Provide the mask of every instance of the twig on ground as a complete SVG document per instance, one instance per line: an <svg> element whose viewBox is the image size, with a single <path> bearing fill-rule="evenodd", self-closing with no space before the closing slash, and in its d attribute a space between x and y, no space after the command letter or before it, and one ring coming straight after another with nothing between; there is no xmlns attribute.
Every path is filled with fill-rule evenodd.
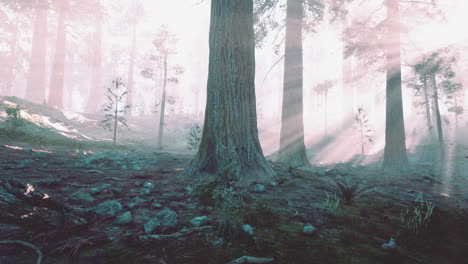
<svg viewBox="0 0 468 264"><path fill-rule="evenodd" d="M248 256L245 256L241 257L228 263L229 264L233 264L250 263L265 263L269 262L274 261L274 258L260 258Z"/></svg>
<svg viewBox="0 0 468 264"><path fill-rule="evenodd" d="M158 240L175 239L191 234L195 232L198 232L214 228L214 226L201 226L203 227L198 227L190 229L182 230L178 232L166 235L145 235L139 236L139 239L143 241L153 241Z"/></svg>

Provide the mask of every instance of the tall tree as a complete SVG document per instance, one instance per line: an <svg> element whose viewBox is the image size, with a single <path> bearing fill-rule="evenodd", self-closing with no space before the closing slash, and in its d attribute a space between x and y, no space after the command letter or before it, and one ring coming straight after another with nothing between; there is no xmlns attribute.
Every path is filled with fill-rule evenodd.
<svg viewBox="0 0 468 264"><path fill-rule="evenodd" d="M93 39L91 40L90 53L90 66L91 72L90 95L87 101L86 110L88 112L94 112L99 109L99 105L103 103L104 95L104 89L102 85L102 33L103 9L101 4L101 0L96 0L94 4L93 14L95 31L93 33Z"/></svg>
<svg viewBox="0 0 468 264"><path fill-rule="evenodd" d="M255 74L255 49L253 23L253 0L212 0L209 39L209 69L207 89L207 100L202 139L197 153L187 169L189 174L199 179L207 176L228 177L241 184L245 184L255 181L262 181L271 179L275 174L265 160L258 137L254 78Z"/></svg>
<svg viewBox="0 0 468 264"><path fill-rule="evenodd" d="M403 114L402 92L401 79L401 55L400 32L401 28L400 21L399 1L393 0L386 0L387 12L387 19L386 23L388 31L387 38L388 43L386 51L386 115L385 138L384 158L383 165L384 169L390 170L403 169L407 169L409 165L407 155L405 137L405 130Z"/></svg>
<svg viewBox="0 0 468 264"><path fill-rule="evenodd" d="M140 1L134 0L132 3L133 5L131 9L129 18L131 26L131 44L129 61L128 76L128 91L126 104L132 106L134 99L134 71L136 56L136 49L137 51L136 43L137 27L139 20L142 16L143 12L143 8ZM128 114L132 114L132 108L129 108Z"/></svg>
<svg viewBox="0 0 468 264"><path fill-rule="evenodd" d="M26 99L38 103L43 103L45 99L46 87L46 67L47 45L47 15L49 7L47 1L37 1L35 9L35 17L34 28L31 51L29 74L27 80Z"/></svg>
<svg viewBox="0 0 468 264"><path fill-rule="evenodd" d="M65 21L67 16L68 10L69 5L68 0L57 0L56 2L59 18L58 16L57 34L53 64L50 83L49 96L48 105L59 108L63 108L63 101L62 103L63 96L65 68L66 34L66 25Z"/></svg>
<svg viewBox="0 0 468 264"><path fill-rule="evenodd" d="M301 166L309 164L305 148L304 139L303 110L303 65L302 42L303 16L303 0L288 0L286 14L286 33L285 48L282 109L280 140L280 147L278 157L280 161L293 166Z"/></svg>

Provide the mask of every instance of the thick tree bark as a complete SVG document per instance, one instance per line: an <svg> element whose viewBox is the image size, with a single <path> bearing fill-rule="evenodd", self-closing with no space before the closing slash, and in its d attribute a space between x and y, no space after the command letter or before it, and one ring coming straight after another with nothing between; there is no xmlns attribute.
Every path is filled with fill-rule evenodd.
<svg viewBox="0 0 468 264"><path fill-rule="evenodd" d="M278 156L278 160L292 166L301 166L309 164L305 149L304 138L303 107L303 65L302 42L303 4L303 0L287 0L286 30L285 54L284 65L283 94L280 139L280 147Z"/></svg>
<svg viewBox="0 0 468 264"><path fill-rule="evenodd" d="M105 97L105 89L102 85L102 8L99 0L96 7L95 28L94 37L92 42L91 51L91 81L90 86L89 95L86 107L86 111L92 113L100 110L99 107L102 104Z"/></svg>
<svg viewBox="0 0 468 264"><path fill-rule="evenodd" d="M68 9L68 0L61 0L56 4L58 4L59 16L58 21L57 36L53 66L51 77L51 81L49 93L49 99L48 101L50 106L59 108L63 108L63 101L62 103L64 86L65 64L66 38L66 27L65 20L67 15Z"/></svg>
<svg viewBox="0 0 468 264"><path fill-rule="evenodd" d="M400 27L399 1L391 0L387 0L387 21L389 29L388 38L389 47L387 49L387 70L386 93L386 117L385 142L383 167L387 170L402 170L407 169L409 165L407 156L405 138L405 130L403 112L401 76L400 31Z"/></svg>
<svg viewBox="0 0 468 264"><path fill-rule="evenodd" d="M46 47L47 37L47 6L39 5L35 9L35 18L31 52L30 64L27 82L26 94L25 96L27 100L38 103L43 103L45 99L46 89L46 55L47 51Z"/></svg>
<svg viewBox="0 0 468 264"><path fill-rule="evenodd" d="M443 134L441 118L438 99L438 91L436 79L435 74L431 74L430 76L433 89L433 99L435 111L438 138L440 153L440 159L443 160L445 159L445 149L444 145Z"/></svg>
<svg viewBox="0 0 468 264"><path fill-rule="evenodd" d="M128 81L127 92L128 90L126 101L126 105L130 105L131 106L127 114L131 116L133 104L134 82L134 66L136 54L136 22L135 20L132 26L132 41L131 46L130 57L128 75Z"/></svg>
<svg viewBox="0 0 468 264"><path fill-rule="evenodd" d="M161 107L159 124L158 137L158 148L161 149L163 148L163 141L164 123L165 111L166 97L167 77L167 55L165 55L164 58L164 62L163 85L163 89L161 101Z"/></svg>
<svg viewBox="0 0 468 264"><path fill-rule="evenodd" d="M271 180L274 173L265 160L258 138L256 107L255 86L254 82L255 72L253 17L253 0L212 0L209 43L210 47L208 83L207 88L207 99L202 139L198 151L187 170L190 175L197 179L210 179L221 177L227 180L235 180L242 185L257 181Z"/></svg>

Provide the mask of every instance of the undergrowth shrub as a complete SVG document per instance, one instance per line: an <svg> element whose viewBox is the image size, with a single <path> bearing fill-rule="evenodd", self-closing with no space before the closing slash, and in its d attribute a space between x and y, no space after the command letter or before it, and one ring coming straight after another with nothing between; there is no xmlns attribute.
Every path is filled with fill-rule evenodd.
<svg viewBox="0 0 468 264"><path fill-rule="evenodd" d="M414 202L413 207L409 209L402 210L400 216L400 220L406 229L415 234L418 234L427 227L431 219L435 206L433 203L423 198L423 194L421 192L416 198Z"/></svg>
<svg viewBox="0 0 468 264"><path fill-rule="evenodd" d="M338 189L340 195L345 204L351 205L354 201L354 199L363 194L371 191L377 188L374 186L365 186L365 182L361 180L357 180L350 177L351 176L343 177L338 175L335 179Z"/></svg>

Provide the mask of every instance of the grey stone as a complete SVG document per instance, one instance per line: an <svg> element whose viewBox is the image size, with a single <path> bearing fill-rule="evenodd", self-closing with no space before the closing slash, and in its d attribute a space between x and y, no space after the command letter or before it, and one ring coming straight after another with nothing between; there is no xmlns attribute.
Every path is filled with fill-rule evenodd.
<svg viewBox="0 0 468 264"><path fill-rule="evenodd" d="M208 220L208 217L206 216L201 216L193 218L190 222L193 226L198 227L202 226L206 224Z"/></svg>
<svg viewBox="0 0 468 264"><path fill-rule="evenodd" d="M249 235L251 236L255 234L254 233L252 226L248 225L249 224L244 224L242 227L243 231Z"/></svg>
<svg viewBox="0 0 468 264"><path fill-rule="evenodd" d="M152 189L155 187L154 184L150 183L151 182L147 182L143 184L144 189L145 188Z"/></svg>
<svg viewBox="0 0 468 264"><path fill-rule="evenodd" d="M114 221L115 224L122 225L130 223L132 220L132 215L130 211L127 211L117 217Z"/></svg>
<svg viewBox="0 0 468 264"><path fill-rule="evenodd" d="M82 190L80 190L74 193L70 196L71 199L76 200L87 202L93 202L94 200L94 198L90 195L91 194Z"/></svg>
<svg viewBox="0 0 468 264"><path fill-rule="evenodd" d="M261 184L256 184L254 187L254 191L257 192L264 192L265 190L265 186Z"/></svg>
<svg viewBox="0 0 468 264"><path fill-rule="evenodd" d="M396 240L393 238L391 238L388 243L385 243L381 245L381 248L385 251L391 251L395 250L397 246L396 244Z"/></svg>
<svg viewBox="0 0 468 264"><path fill-rule="evenodd" d="M132 209L138 206L138 203L130 203L127 205L129 209Z"/></svg>
<svg viewBox="0 0 468 264"><path fill-rule="evenodd" d="M140 194L143 195L147 195L151 193L150 189L146 188L142 188L140 191Z"/></svg>
<svg viewBox="0 0 468 264"><path fill-rule="evenodd" d="M303 230L303 233L306 235L313 235L316 231L317 230L314 226L310 225L306 225Z"/></svg>
<svg viewBox="0 0 468 264"><path fill-rule="evenodd" d="M89 191L89 192L91 195L95 195L101 192L100 188L94 187L96 188L91 188Z"/></svg>
<svg viewBox="0 0 468 264"><path fill-rule="evenodd" d="M177 213L168 208L166 208L156 213L154 217L152 218L144 225L144 229L145 233L149 234L153 232L163 232L177 226Z"/></svg>
<svg viewBox="0 0 468 264"><path fill-rule="evenodd" d="M163 206L159 203L153 203L152 207L156 209L161 209L162 207Z"/></svg>
<svg viewBox="0 0 468 264"><path fill-rule="evenodd" d="M103 202L95 207L94 210L97 214L104 215L110 215L114 216L115 215L123 209L123 207L120 202L119 202L115 200L111 200Z"/></svg>

